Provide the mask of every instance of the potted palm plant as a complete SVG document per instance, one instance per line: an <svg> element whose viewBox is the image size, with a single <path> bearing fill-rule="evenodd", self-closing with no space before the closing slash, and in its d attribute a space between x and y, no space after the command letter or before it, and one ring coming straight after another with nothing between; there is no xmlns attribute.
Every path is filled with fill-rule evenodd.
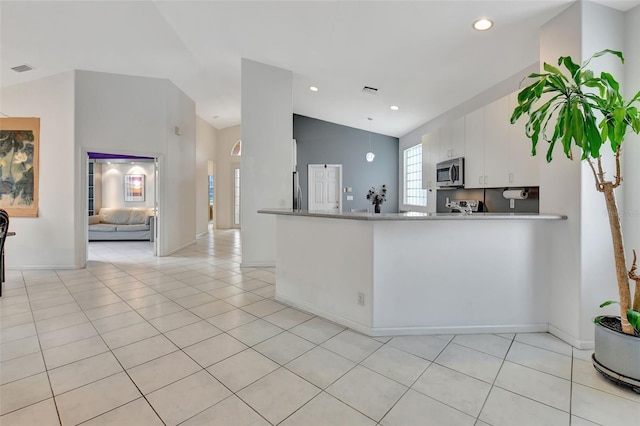
<svg viewBox="0 0 640 426"><path fill-rule="evenodd" d="M620 221L614 191L622 182L620 159L625 134L629 131L640 133L639 92L627 102L621 94L619 82L609 73L603 72L598 76L586 67L592 59L608 54L617 56L624 63L623 53L607 49L596 53L581 65L574 63L571 57L559 57L558 67L545 63L543 73L536 73L527 77L534 80L518 93L518 105L514 110L510 120L513 125L524 113L528 116L525 132L532 142L532 154L536 155L537 145L540 139L549 142L545 158L551 163L555 144L559 141L566 156L573 160L573 150L580 152L580 159L587 162L592 171L596 190L604 195L612 238L619 297L619 301L605 301L600 307L619 302L620 308L620 317L596 317L594 365L598 371L614 381L628 385L640 392L640 313L640 284L638 280L635 251L632 267L627 271ZM612 178L608 178L603 167L601 151L608 144L615 159L615 170ZM635 280L634 296L632 300L631 280ZM565 67L566 71L560 71L559 66ZM553 131L550 136L547 132L548 128Z"/></svg>

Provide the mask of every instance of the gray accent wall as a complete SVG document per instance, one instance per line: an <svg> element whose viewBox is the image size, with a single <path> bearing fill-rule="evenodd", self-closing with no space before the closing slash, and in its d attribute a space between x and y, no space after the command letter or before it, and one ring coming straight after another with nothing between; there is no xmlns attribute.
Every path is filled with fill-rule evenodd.
<svg viewBox="0 0 640 426"><path fill-rule="evenodd" d="M372 163L366 162L365 155L369 149L369 132L308 117L294 114L293 119L293 135L297 142L297 168L303 196L303 208L308 208L308 164L343 164L343 188L352 187L352 193L342 192L342 203L343 211L348 212L352 209L368 209L371 213L374 207L366 198L366 194L372 186L377 188L384 184L388 185L387 200L382 206L381 212L397 212L399 199L398 168L399 142L398 138L375 133L371 133L372 150L376 156ZM347 195L353 195L353 200L347 200Z"/></svg>

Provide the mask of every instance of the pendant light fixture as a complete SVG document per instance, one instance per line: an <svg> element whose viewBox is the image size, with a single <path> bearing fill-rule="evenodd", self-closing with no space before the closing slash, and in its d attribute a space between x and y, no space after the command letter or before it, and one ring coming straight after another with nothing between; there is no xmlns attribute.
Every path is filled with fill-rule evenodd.
<svg viewBox="0 0 640 426"><path fill-rule="evenodd" d="M366 161L369 162L373 162L375 155L372 151L371 142L371 122L373 119L369 117L368 116L369 124L369 150L366 154Z"/></svg>

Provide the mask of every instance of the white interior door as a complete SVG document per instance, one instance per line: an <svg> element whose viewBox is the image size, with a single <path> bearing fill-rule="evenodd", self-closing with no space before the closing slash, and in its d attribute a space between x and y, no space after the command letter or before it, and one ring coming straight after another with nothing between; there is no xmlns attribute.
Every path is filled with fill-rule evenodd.
<svg viewBox="0 0 640 426"><path fill-rule="evenodd" d="M341 202L342 172L342 165L309 164L308 169L308 194L309 201L308 210L315 210L332 211L339 212L342 210Z"/></svg>

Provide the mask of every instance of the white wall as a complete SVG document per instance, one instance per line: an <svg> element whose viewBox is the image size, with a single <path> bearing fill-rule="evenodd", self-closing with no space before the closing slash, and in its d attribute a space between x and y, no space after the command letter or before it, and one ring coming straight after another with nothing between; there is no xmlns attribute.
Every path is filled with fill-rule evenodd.
<svg viewBox="0 0 640 426"><path fill-rule="evenodd" d="M640 166L640 136L629 132L623 146L624 152L623 156L624 162L623 172L624 180L623 187L625 204L623 214L623 227L628 264L632 260L631 251L633 247L640 254ZM640 5L625 14L625 46L624 50L625 60L625 96L630 100L640 89L640 49L638 49L638 40L640 40Z"/></svg>
<svg viewBox="0 0 640 426"><path fill-rule="evenodd" d="M86 194L86 163L83 156L87 151L93 151L158 157L159 163L159 178L157 182L159 194L158 224L160 237L159 254L166 255L195 241L195 173L195 104L167 80L83 71L76 71L76 163L77 171L75 184ZM84 246L82 240L86 241L86 221L78 220L76 224L76 234L81 236L78 244ZM84 211L85 196L76 196L76 211ZM174 133L175 125L181 128L181 136Z"/></svg>
<svg viewBox="0 0 640 426"><path fill-rule="evenodd" d="M196 215L195 211L196 199L196 175L194 171L196 166L195 131L195 103L169 81L165 80L165 89L167 93L167 117L166 121L167 147L167 153L164 159L166 172L162 183L165 187L161 194L161 208L165 212L164 219L160 218L162 229L166 238L161 238L161 254L169 254L195 242L196 230ZM175 125L181 129L181 134L177 135L174 131Z"/></svg>
<svg viewBox="0 0 640 426"><path fill-rule="evenodd" d="M155 186L155 167L153 162L137 162L136 164L124 163L101 163L101 207L116 208L124 207L147 208L154 208ZM141 174L145 176L145 200L133 202L130 201L124 202L124 177L128 174Z"/></svg>
<svg viewBox="0 0 640 426"><path fill-rule="evenodd" d="M548 237L554 242L555 251L549 259L549 264L554 272L551 276L550 321L550 330L576 346L589 347L593 346L593 317L603 313L616 313L616 309L601 310L597 307L603 300L618 299L610 230L603 194L596 191L594 179L588 163L577 161L581 154L574 149L574 161L568 160L563 153L561 144L557 144L552 164L541 163L540 178L540 211L566 214L569 219L550 228ZM591 2L577 2L541 28L541 62L545 61L555 65L559 56L572 56L574 62L580 63L596 52L605 48L623 50L623 13ZM622 68L614 57L602 57L591 62L590 67L596 72L606 69L622 80ZM607 145L602 151L605 167L610 171L608 176L613 177L611 149ZM623 205L619 192L619 205Z"/></svg>
<svg viewBox="0 0 640 426"><path fill-rule="evenodd" d="M196 234L201 235L208 232L209 210L208 175L214 171L209 169L209 164L215 162L216 158L217 130L200 117L196 117L196 203L195 207L196 217Z"/></svg>
<svg viewBox="0 0 640 426"><path fill-rule="evenodd" d="M597 192L592 171L586 162L581 162L582 169L581 188L581 231L582 239L580 332L580 341L592 341L594 333L593 318L604 313L598 306L605 300L619 300L614 257L612 247L612 240L604 194ZM597 52L606 49L622 51L624 47L624 13L592 2L582 2L582 56L584 60ZM603 71L612 73L624 85L623 66L617 57L608 54L591 62L590 67L597 74ZM613 179L615 172L614 156L609 144L602 148L603 166L609 179ZM619 189L616 193L619 210L624 211L623 190ZM619 315L617 307L613 306L606 312Z"/></svg>
<svg viewBox="0 0 640 426"><path fill-rule="evenodd" d="M242 266L275 265L275 252L276 238L274 217L270 215L261 215L256 212L261 208L274 207L288 207L292 203L291 180L293 143L292 71L277 68L242 58L241 64L242 160L241 186Z"/></svg>
<svg viewBox="0 0 640 426"><path fill-rule="evenodd" d="M241 126L234 126L219 130L216 150L215 175L215 227L219 229L227 229L233 227L233 187L234 183L232 178L233 168L240 165L241 158L235 156L231 156L231 151L236 142L241 138Z"/></svg>
<svg viewBox="0 0 640 426"><path fill-rule="evenodd" d="M16 237L11 237L5 245L7 268L70 268L82 266L77 259L79 253L74 232L77 211L73 207L76 194L74 152L74 72L69 72L27 83L3 88L0 93L2 104L0 110L11 117L40 117L39 202L38 218L24 218L14 217L10 218L10 230L16 232ZM86 198L83 210L86 217Z"/></svg>

